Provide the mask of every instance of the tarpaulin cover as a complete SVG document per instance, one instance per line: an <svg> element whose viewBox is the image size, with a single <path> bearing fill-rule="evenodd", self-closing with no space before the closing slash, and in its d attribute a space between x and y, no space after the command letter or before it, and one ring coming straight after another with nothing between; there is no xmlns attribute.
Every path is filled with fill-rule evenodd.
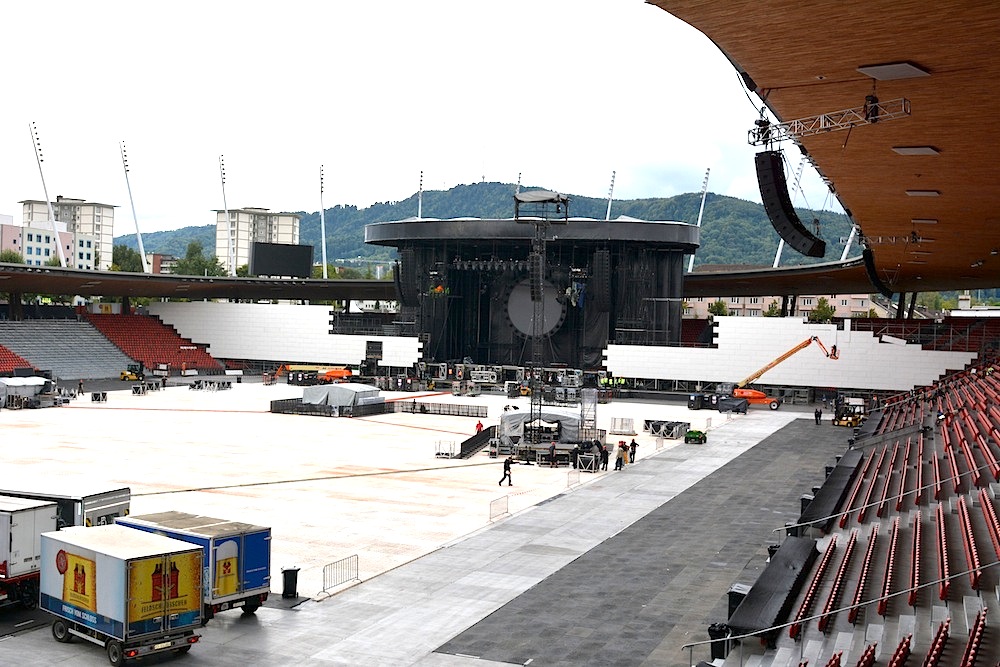
<svg viewBox="0 0 1000 667"><path fill-rule="evenodd" d="M338 383L336 384L322 385L306 387L303 392L302 402L306 404L325 405L342 407L358 405L362 403L372 402L379 394L379 388L373 386L357 383Z"/></svg>
<svg viewBox="0 0 1000 667"><path fill-rule="evenodd" d="M580 415L579 411L572 411L568 409L549 406L543 406L539 416L544 422L553 423L557 422L561 425L560 442L575 442L579 440ZM525 423L531 420L530 410L503 413L501 417L500 426L500 435L505 436L523 436L523 428Z"/></svg>

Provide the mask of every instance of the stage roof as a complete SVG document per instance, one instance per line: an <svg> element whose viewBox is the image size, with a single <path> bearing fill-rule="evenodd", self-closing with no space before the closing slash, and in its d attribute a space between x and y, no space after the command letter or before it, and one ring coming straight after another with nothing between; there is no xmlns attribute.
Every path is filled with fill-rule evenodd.
<svg viewBox="0 0 1000 667"><path fill-rule="evenodd" d="M997 158L1000 137L993 126L1000 86L1000 62L989 47L1000 34L1000 5L988 2L918 2L847 0L831 4L736 0L648 0L696 28L714 42L758 92L781 123L863 106L872 91L882 101L908 99L910 116L801 138L800 142L870 242L877 277L894 292L1000 287L1000 162ZM847 294L857 268L847 266L826 274L833 285L843 279L846 288L832 291ZM780 145L798 160L799 149L790 141ZM896 65L890 68L866 69L876 65ZM755 120L747 113L748 131Z"/></svg>

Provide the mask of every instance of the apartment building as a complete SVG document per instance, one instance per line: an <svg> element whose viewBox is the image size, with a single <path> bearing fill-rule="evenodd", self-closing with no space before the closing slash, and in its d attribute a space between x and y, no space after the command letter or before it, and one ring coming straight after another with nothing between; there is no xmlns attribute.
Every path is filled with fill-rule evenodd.
<svg viewBox="0 0 1000 667"><path fill-rule="evenodd" d="M58 196L52 206L68 267L87 270L108 270L112 264L114 212L116 206ZM25 200L18 203L22 205L21 246L18 250L24 258L25 262L34 265L44 265L52 256L58 256L58 250L53 244L54 237L47 202L39 200Z"/></svg>
<svg viewBox="0 0 1000 667"><path fill-rule="evenodd" d="M737 316L756 317L763 316L773 301L780 310L782 302L782 296L740 296L736 297L704 297L685 299L683 316L689 318L706 318L709 314L709 306L720 299L725 303L729 315ZM798 296L796 300L794 315L808 318L809 314L816 306L820 298L824 298L835 310L835 318L860 318L869 317L870 312L874 307L877 317L886 317L885 312L879 305L873 302L869 294L831 294L825 295Z"/></svg>
<svg viewBox="0 0 1000 667"><path fill-rule="evenodd" d="M235 275L236 268L249 264L252 245L255 242L298 245L300 214L273 212L265 208L229 209L229 221L226 220L226 211L216 210L216 237L215 254L229 275ZM234 261L230 265L230 239L232 239Z"/></svg>

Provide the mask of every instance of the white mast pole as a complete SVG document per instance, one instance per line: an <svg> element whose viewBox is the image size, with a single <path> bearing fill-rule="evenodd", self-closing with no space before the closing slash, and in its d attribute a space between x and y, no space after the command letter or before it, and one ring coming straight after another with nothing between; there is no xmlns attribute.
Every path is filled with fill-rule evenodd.
<svg viewBox="0 0 1000 667"><path fill-rule="evenodd" d="M523 173L519 172L515 189L515 195L520 193L521 181L522 174Z"/></svg>
<svg viewBox="0 0 1000 667"><path fill-rule="evenodd" d="M124 140L120 144L121 152L126 183L135 225L138 248L142 263L143 273L150 273L149 269L136 213L129 180L129 169L127 161L127 157Z"/></svg>
<svg viewBox="0 0 1000 667"><path fill-rule="evenodd" d="M418 192L418 211L417 218L422 220L422 210L423 178L423 170L420 171L420 176Z"/></svg>
<svg viewBox="0 0 1000 667"><path fill-rule="evenodd" d="M707 194L707 189L709 178L710 168L707 168L702 187L700 207L696 226L700 228L702 221ZM688 269L688 273L692 273L695 256L692 254L689 259Z"/></svg>
<svg viewBox="0 0 1000 667"><path fill-rule="evenodd" d="M323 201L324 183L323 164L320 167L320 205L321 227L321 234L322 262L323 266L322 273L324 280L328 279L327 256L325 218L325 211Z"/></svg>
<svg viewBox="0 0 1000 667"><path fill-rule="evenodd" d="M34 122L29 123L29 131L31 135L35 152L44 194L46 200L50 223L53 229L54 239L60 264L65 269L67 264L61 241L56 223L56 219L45 181L42 166L43 159L36 127Z"/></svg>
<svg viewBox="0 0 1000 667"><path fill-rule="evenodd" d="M613 194L615 178L616 173L613 169L611 179L608 196L608 201L605 220L608 221L610 220L611 211L613 199Z"/></svg>
<svg viewBox="0 0 1000 667"><path fill-rule="evenodd" d="M850 233L841 256L841 261L845 261L847 257L853 242L856 236L857 230L857 225L852 224Z"/></svg>
<svg viewBox="0 0 1000 667"><path fill-rule="evenodd" d="M235 261L236 261L233 234L233 230L226 200L225 187L225 177L224 158L221 154L219 159L221 182L226 228L228 243L228 272L230 276L235 276L236 272Z"/></svg>

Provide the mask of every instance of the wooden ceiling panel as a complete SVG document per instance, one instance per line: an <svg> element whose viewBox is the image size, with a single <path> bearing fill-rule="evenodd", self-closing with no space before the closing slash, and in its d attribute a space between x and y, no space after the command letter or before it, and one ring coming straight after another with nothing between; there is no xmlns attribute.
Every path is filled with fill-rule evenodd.
<svg viewBox="0 0 1000 667"><path fill-rule="evenodd" d="M1000 160L996 159L1000 143L992 123L1000 107L1000 63L992 51L1000 32L1000 4L979 2L847 1L825 4L770 1L652 0L655 4L704 32L730 59L738 70L748 73L773 114L782 122L862 106L866 95L875 94L882 102L903 97L910 101L911 116L799 140L870 242L880 275L894 291L1000 287L1000 256L990 252L1000 247ZM910 62L931 73L925 77L876 81L857 70L860 66L896 62ZM892 151L893 146L933 146L941 152L935 156L905 156ZM937 190L938 197L907 196L907 190ZM794 161L798 150L789 142L782 146ZM939 220L935 225L912 224L914 218ZM930 240L913 243L912 232Z"/></svg>

